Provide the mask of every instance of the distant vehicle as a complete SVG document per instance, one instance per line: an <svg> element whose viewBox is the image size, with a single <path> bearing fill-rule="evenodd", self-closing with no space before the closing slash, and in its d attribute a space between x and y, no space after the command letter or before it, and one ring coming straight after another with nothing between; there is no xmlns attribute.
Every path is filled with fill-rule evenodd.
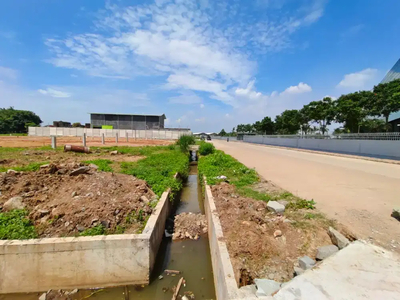
<svg viewBox="0 0 400 300"><path fill-rule="evenodd" d="M207 135L207 140L211 140L211 136L209 135Z"/></svg>

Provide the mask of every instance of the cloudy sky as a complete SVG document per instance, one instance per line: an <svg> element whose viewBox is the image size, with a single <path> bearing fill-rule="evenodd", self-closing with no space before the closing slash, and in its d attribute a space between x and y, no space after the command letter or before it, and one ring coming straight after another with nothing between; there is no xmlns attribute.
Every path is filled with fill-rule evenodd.
<svg viewBox="0 0 400 300"><path fill-rule="evenodd" d="M300 108L308 102L328 96L337 97L344 93L370 88L381 80L385 74L400 57L400 28L400 0L229 0L157 0L153 1L25 0L13 0L0 2L0 107L11 107L35 111L46 124L59 120L89 123L89 112L166 114L168 127L189 127L194 131L218 131L222 128L229 130L239 123L253 122L267 116L274 117L286 109Z"/></svg>

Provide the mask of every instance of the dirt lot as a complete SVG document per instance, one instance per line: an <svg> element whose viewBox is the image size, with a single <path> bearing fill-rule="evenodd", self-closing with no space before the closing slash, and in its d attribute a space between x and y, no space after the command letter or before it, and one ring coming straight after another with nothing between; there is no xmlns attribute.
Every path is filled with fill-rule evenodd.
<svg viewBox="0 0 400 300"><path fill-rule="evenodd" d="M228 249L235 272L235 278L240 286L251 284L255 278L267 278L282 282L286 282L293 278L294 269L299 257L306 255L315 258L317 248L323 246L332 244L327 232L328 226L334 226L343 232L344 228L338 226L332 221L328 220L322 215L313 210L299 210L287 209L282 216L268 212L266 202L243 197L237 194L234 186L224 183L212 187L212 191L220 217ZM265 182L256 185L254 189L272 194L285 192L271 183Z"/></svg>
<svg viewBox="0 0 400 300"><path fill-rule="evenodd" d="M134 233L141 229L147 218L151 214L153 205L156 197L145 181L137 179L128 175L98 172L96 168L86 166L82 168L82 164L72 162L61 164L52 164L42 167L36 172L24 172L5 174L0 175L0 209L6 201L13 197L19 196L22 203L29 211L29 219L33 221L40 237L51 237L74 236L89 228L102 227L109 233ZM82 172L76 172L79 167Z"/></svg>
<svg viewBox="0 0 400 300"><path fill-rule="evenodd" d="M87 137L87 146L122 146L135 146L158 145L168 145L174 143L174 141L164 140L154 140L136 139L130 138L128 143L125 138L120 137L117 145L115 138L105 138L105 145L102 145L100 137ZM49 137L18 136L0 136L0 146L5 147L34 147L51 146L51 138ZM82 145L82 137L57 137L57 146L64 146L65 144L78 145Z"/></svg>

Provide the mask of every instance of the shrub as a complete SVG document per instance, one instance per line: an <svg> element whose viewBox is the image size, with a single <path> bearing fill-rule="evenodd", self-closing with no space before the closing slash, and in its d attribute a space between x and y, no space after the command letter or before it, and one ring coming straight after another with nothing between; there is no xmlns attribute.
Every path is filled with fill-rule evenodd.
<svg viewBox="0 0 400 300"><path fill-rule="evenodd" d="M35 228L27 217L29 212L26 210L13 210L9 212L0 213L0 240L11 239L29 239L36 238L37 234Z"/></svg>
<svg viewBox="0 0 400 300"><path fill-rule="evenodd" d="M89 236L102 235L106 234L106 230L104 226L102 225L97 225L97 226L90 228L86 229L79 234L81 236Z"/></svg>
<svg viewBox="0 0 400 300"><path fill-rule="evenodd" d="M213 144L205 142L201 142L199 148L199 153L204 156L214 153L215 148Z"/></svg>
<svg viewBox="0 0 400 300"><path fill-rule="evenodd" d="M177 144L178 145L179 145L182 152L188 152L189 150L190 145L194 145L196 142L194 136L190 135L183 135L178 139Z"/></svg>

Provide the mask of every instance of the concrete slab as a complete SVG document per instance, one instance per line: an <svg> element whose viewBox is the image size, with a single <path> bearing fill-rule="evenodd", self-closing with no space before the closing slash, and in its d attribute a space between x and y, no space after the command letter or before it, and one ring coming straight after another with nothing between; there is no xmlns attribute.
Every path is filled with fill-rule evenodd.
<svg viewBox="0 0 400 300"><path fill-rule="evenodd" d="M400 256L396 253L391 252L379 247L359 241L355 241L344 249L326 259L319 265L301 275L296 277L288 283L275 295L273 299L278 300L298 300L302 299L307 300L311 299L316 300L334 300L379 299L392 300L400 299Z"/></svg>

